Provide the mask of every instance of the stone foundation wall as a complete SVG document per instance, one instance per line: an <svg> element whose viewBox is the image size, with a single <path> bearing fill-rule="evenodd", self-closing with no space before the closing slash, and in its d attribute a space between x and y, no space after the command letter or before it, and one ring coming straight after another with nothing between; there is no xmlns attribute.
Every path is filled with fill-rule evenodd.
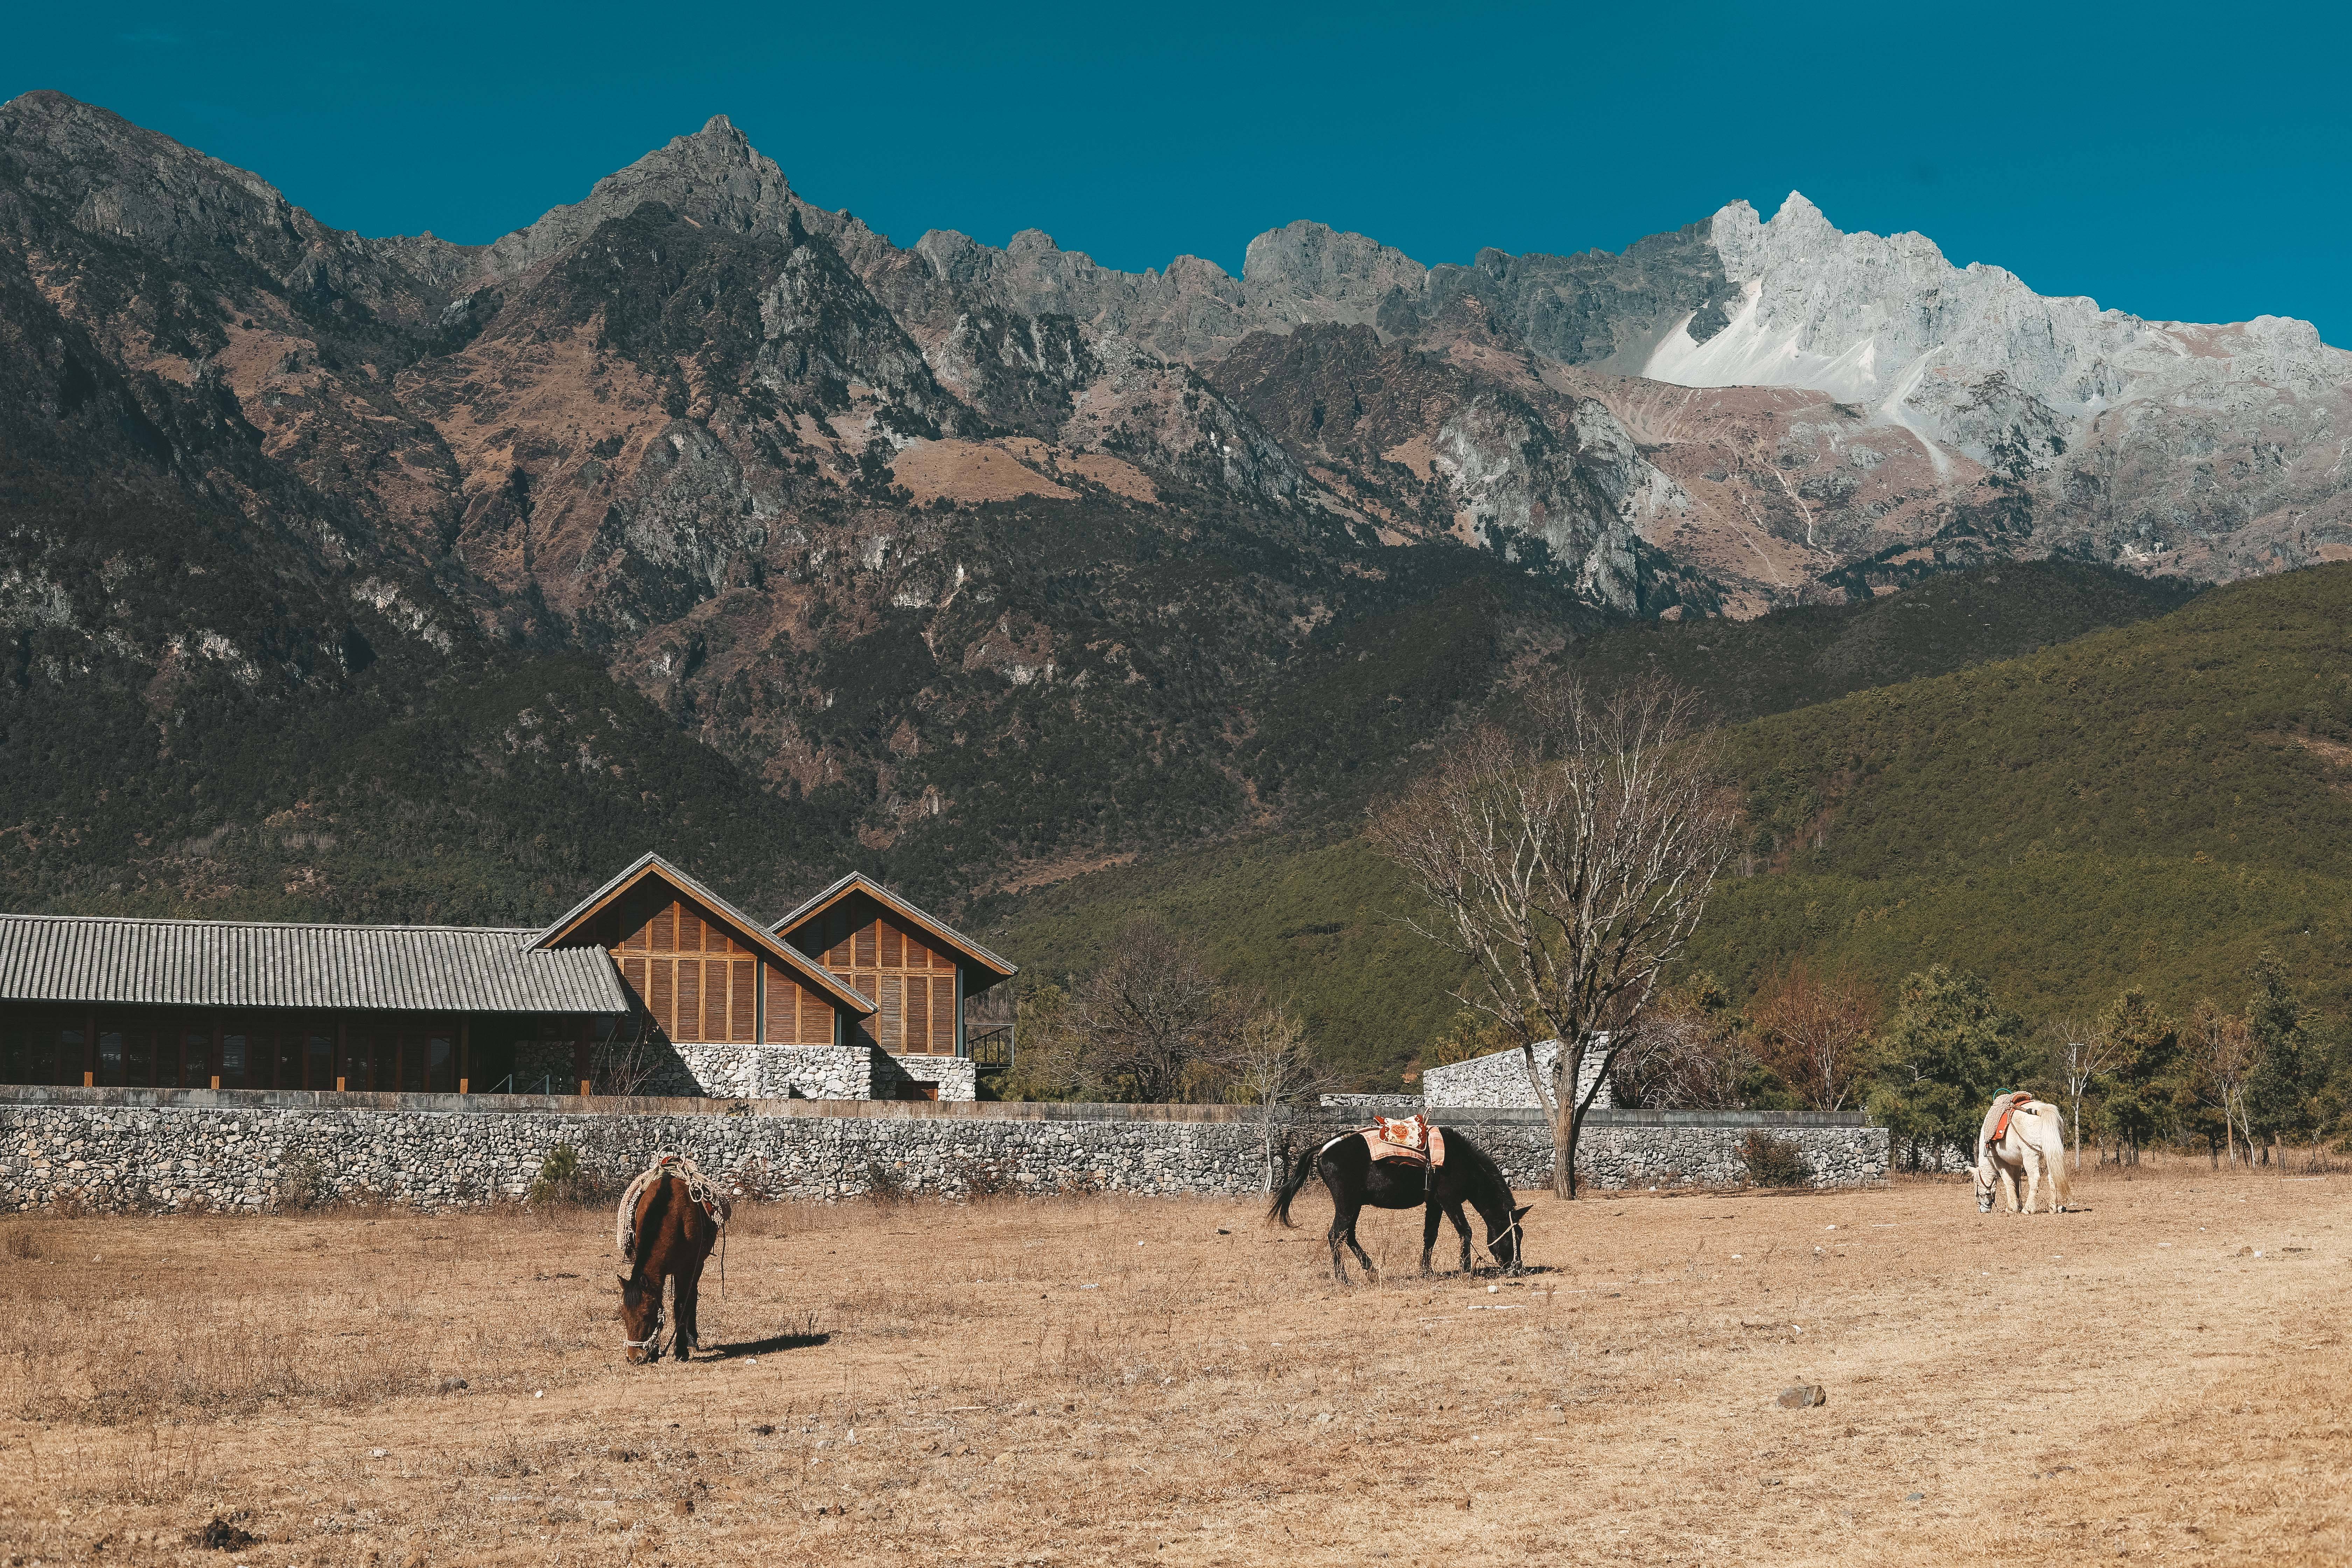
<svg viewBox="0 0 2352 1568"><path fill-rule="evenodd" d="M570 1143L590 1169L618 1184L662 1151L683 1152L761 1196L820 1200L860 1194L881 1181L915 1192L1097 1190L1152 1194L1244 1194L1265 1190L1266 1125L1245 1108L749 1100L731 1108L704 1100L0 1088L0 1204L28 1209L68 1199L103 1209L261 1209L300 1197L391 1200L432 1208L522 1197L551 1150ZM1739 1142L1758 1126L1798 1143L1819 1186L1884 1180L1887 1134L1848 1119L1750 1113L1597 1112L1587 1125L1579 1165L1596 1186L1738 1184ZM1549 1132L1538 1112L1501 1110L1445 1117L1489 1152L1517 1187L1544 1185L1551 1163ZM1347 1124L1316 1118L1276 1129L1277 1144L1296 1153Z"/></svg>
<svg viewBox="0 0 2352 1568"><path fill-rule="evenodd" d="M1528 1076L1525 1058L1517 1047L1460 1062L1423 1069L1423 1099L1430 1111L1465 1108L1536 1108L1539 1105ZM1608 1038L1604 1035L1588 1050L1580 1073L1579 1096L1592 1087ZM1548 1080L1560 1055L1559 1040L1538 1043L1534 1049L1538 1068ZM1592 1104L1596 1110L1612 1106L1612 1087L1604 1082Z"/></svg>
<svg viewBox="0 0 2352 1568"><path fill-rule="evenodd" d="M725 1100L898 1100L903 1085L914 1080L934 1083L942 1101L971 1101L977 1099L976 1067L969 1059L943 1057L897 1057L865 1047L683 1043L663 1047L661 1061L644 1089L646 1097L710 1098Z"/></svg>
<svg viewBox="0 0 2352 1568"><path fill-rule="evenodd" d="M945 1103L977 1101L977 1065L969 1059L938 1056L893 1056L887 1053L875 1053L873 1098L886 1100L901 1099L899 1084L926 1082L936 1086L937 1099Z"/></svg>

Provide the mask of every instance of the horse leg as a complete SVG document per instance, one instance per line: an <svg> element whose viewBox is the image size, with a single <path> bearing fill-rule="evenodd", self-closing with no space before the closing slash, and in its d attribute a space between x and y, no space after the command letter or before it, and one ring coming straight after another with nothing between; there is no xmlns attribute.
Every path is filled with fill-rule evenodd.
<svg viewBox="0 0 2352 1568"><path fill-rule="evenodd" d="M1350 1214L1345 1239L1349 1247L1354 1254L1364 1270L1368 1282L1378 1283L1379 1273L1372 1260L1358 1240L1356 1233L1356 1224L1359 1212Z"/></svg>
<svg viewBox="0 0 2352 1568"><path fill-rule="evenodd" d="M1347 1238L1352 1246L1352 1233L1356 1216L1355 1212L1341 1205L1335 1195L1333 1218L1327 1238L1328 1244L1335 1279L1343 1286L1350 1284L1340 1251L1343 1238Z"/></svg>
<svg viewBox="0 0 2352 1568"><path fill-rule="evenodd" d="M688 1361L689 1349L700 1349L697 1316L698 1302L698 1284L705 1259L698 1258L681 1268L676 1278L676 1312L675 1359Z"/></svg>
<svg viewBox="0 0 2352 1568"><path fill-rule="evenodd" d="M2035 1212L2035 1205L2040 1196L2043 1180L2042 1163L2029 1151L2025 1163L2028 1179L2022 1211L2029 1215Z"/></svg>
<svg viewBox="0 0 2352 1568"><path fill-rule="evenodd" d="M1425 1205L1423 1247L1421 1257L1420 1272L1424 1277L1433 1273L1431 1259L1441 1222L1441 1211L1433 1201Z"/></svg>
<svg viewBox="0 0 2352 1568"><path fill-rule="evenodd" d="M1471 1275L1473 1265L1473 1234L1461 1203L1457 1202L1447 1209L1447 1216L1458 1236L1461 1251L1461 1272L1465 1276Z"/></svg>

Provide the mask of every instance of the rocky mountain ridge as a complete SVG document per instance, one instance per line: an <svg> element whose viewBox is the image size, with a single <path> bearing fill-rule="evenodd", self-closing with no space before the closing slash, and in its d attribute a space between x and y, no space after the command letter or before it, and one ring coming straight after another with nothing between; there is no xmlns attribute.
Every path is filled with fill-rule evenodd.
<svg viewBox="0 0 2352 1568"><path fill-rule="evenodd" d="M1330 787L1306 758L1378 771L1521 670L1612 617L1704 615L1871 594L1946 566L2054 551L2229 576L2324 555L2338 547L2340 356L2294 323L2175 329L2032 296L1997 268L1955 272L1918 237L1841 236L1796 197L1768 225L1742 205L1616 255L1505 256L1431 268L1362 236L1297 222L1253 240L1240 279L1198 258L1124 275L1028 231L1001 249L942 230L900 248L849 215L815 209L721 116L488 247L330 230L261 179L58 94L0 104L1 622L20 717L112 702L159 769L195 726L344 693L405 707L516 660L589 655L693 741L863 846L954 885L1007 875L1278 816ZM636 778L589 728L570 742L599 790ZM1338 674L1350 658L1387 672L1381 690ZM69 789L8 810L51 814Z"/></svg>

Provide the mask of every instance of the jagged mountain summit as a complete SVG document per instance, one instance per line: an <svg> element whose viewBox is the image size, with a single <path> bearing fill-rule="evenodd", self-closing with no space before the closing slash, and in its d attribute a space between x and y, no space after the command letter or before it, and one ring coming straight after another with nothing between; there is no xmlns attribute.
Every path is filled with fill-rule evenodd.
<svg viewBox="0 0 2352 1568"><path fill-rule="evenodd" d="M1198 366L1223 360L1247 337L1333 325L1374 327L1382 342L1435 351L1466 370L1600 401L1650 468L1618 490L1621 513L1642 539L1712 582L1734 613L1802 595L1820 583L1851 593L1936 553L2065 552L2218 581L2340 555L2352 547L2341 444L2352 356L2322 342L2311 323L2272 316L2221 326L2145 321L2079 297L2044 298L1997 266L1952 267L1925 236L1843 234L1798 192L1769 223L1740 200L1705 221L1612 254L1513 257L1489 249L1470 267L1427 267L1368 237L1297 222L1251 241L1241 279L1192 257L1164 273L1111 273L1031 230L1000 251L939 231L899 251L851 224L846 253L904 320L940 322L981 300L1003 310L1060 312ZM1475 520L1481 464L1469 462L1454 480Z"/></svg>
<svg viewBox="0 0 2352 1568"><path fill-rule="evenodd" d="M1701 337L1680 326L1650 353L1639 374L1690 387L1776 386L1811 390L1866 409L1872 423L1910 433L1948 480L1961 461L2031 488L2036 543L2144 563L2200 577L2230 577L2340 553L2347 516L2342 459L2352 355L2324 344L2311 323L2267 315L2222 327L2145 321L2080 297L2045 298L1998 266L1952 267L1924 236L1843 234L1794 192L1769 224L1741 201L1714 217L1709 237L1740 297L1727 322Z"/></svg>
<svg viewBox="0 0 2352 1568"><path fill-rule="evenodd" d="M2055 552L2220 579L2344 552L2345 356L2295 321L2186 328L2037 296L1998 268L1953 268L1919 236L1842 235L1796 195L1767 224L1744 204L1617 253L1507 256L1430 267L1371 238L1298 221L1252 240L1239 278L1199 258L1122 274L1030 230L998 248L942 230L901 247L846 214L816 209L721 115L490 246L352 235L321 225L263 180L60 94L32 92L0 107L0 629L23 701L113 702L169 756L194 713L398 685L405 696L518 657L588 656L709 749L886 856L1048 864L1257 819L1426 738L1509 670L1612 617L1753 613L1803 599L1864 596L1945 566ZM510 744L607 782L630 776L588 729L557 744L518 717Z"/></svg>

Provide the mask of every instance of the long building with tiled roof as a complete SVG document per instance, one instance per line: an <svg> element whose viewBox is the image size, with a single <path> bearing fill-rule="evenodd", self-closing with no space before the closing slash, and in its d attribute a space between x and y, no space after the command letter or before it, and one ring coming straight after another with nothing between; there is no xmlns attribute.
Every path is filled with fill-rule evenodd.
<svg viewBox="0 0 2352 1568"><path fill-rule="evenodd" d="M651 1076L673 1091L735 1094L810 1079L800 1059L838 1053L877 1059L863 1075L824 1069L854 1092L971 1093L963 1016L965 997L1013 974L1006 962L863 878L846 879L773 926L751 917L657 854L636 860L541 930L0 914L0 1082L133 1088L448 1092L600 1090L614 1076L633 1093ZM811 947L811 931L837 928L836 952Z"/></svg>

